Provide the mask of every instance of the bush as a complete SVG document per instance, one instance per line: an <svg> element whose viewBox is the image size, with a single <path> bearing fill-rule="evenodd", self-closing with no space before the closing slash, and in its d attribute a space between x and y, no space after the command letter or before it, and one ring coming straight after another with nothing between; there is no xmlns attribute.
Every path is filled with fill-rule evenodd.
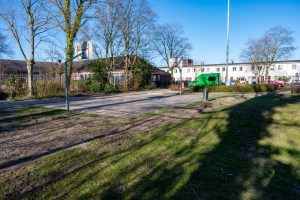
<svg viewBox="0 0 300 200"><path fill-rule="evenodd" d="M27 93L27 85L25 81L21 79L17 76L13 76L12 79L8 80L4 82L3 91L4 92L9 96L7 97L12 99L12 98L25 96Z"/></svg>
<svg viewBox="0 0 300 200"><path fill-rule="evenodd" d="M145 87L146 86L150 84L151 78L151 71L152 65L147 61L143 59L138 59L135 63L132 68L132 87L131 89L135 90L144 89Z"/></svg>
<svg viewBox="0 0 300 200"><path fill-rule="evenodd" d="M151 90L156 88L155 84L151 83L152 84L148 84L143 87L143 90Z"/></svg>
<svg viewBox="0 0 300 200"><path fill-rule="evenodd" d="M35 96L39 98L56 97L60 97L65 95L65 86L61 83L59 81L47 80L39 80L35 82L34 88Z"/></svg>
<svg viewBox="0 0 300 200"><path fill-rule="evenodd" d="M269 92L277 90L277 86L273 85L259 84L261 85L241 85L227 86L223 85L207 86L208 90L211 92L231 92L246 93L250 93L265 92ZM197 92L202 91L204 87L196 86L194 88L193 86L193 91Z"/></svg>
<svg viewBox="0 0 300 200"><path fill-rule="evenodd" d="M91 61L88 65L90 69L91 69L93 73L91 85L91 92L96 93L104 90L105 85L109 83L109 78L108 74L107 65L104 60L100 59L99 59Z"/></svg>
<svg viewBox="0 0 300 200"><path fill-rule="evenodd" d="M91 79L86 79L88 80L81 79L83 80L75 81L77 82L73 81L73 84L77 86L76 89L77 92L84 93L91 93L91 86L90 88L91 83Z"/></svg>
<svg viewBox="0 0 300 200"><path fill-rule="evenodd" d="M102 87L101 83L95 80L92 80L90 84L90 92L95 94L96 93L100 93L102 91Z"/></svg>
<svg viewBox="0 0 300 200"><path fill-rule="evenodd" d="M111 84L106 84L104 87L104 93L116 93L120 92L120 89L118 87Z"/></svg>

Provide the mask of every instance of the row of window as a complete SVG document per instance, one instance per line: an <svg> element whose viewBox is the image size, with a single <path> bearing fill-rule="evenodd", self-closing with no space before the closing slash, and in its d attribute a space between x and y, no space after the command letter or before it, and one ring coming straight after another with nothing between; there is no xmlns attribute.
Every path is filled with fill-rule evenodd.
<svg viewBox="0 0 300 200"><path fill-rule="evenodd" d="M232 67L232 71L243 71L243 67ZM201 68L200 71L203 72L210 72L211 70L211 68ZM196 71L195 67L194 69L187 69L186 73L196 72ZM283 69L283 65L277 65L277 68L278 70L282 70ZM297 65L295 64L293 64L292 67L293 70L296 70L297 69ZM270 70L275 70L276 66L276 65L272 65L270 68ZM221 71L221 68L216 68L216 71L219 72ZM174 73L178 73L180 71L176 69L175 69ZM222 70L225 71L225 69L223 66ZM254 69L254 67L252 67L252 72ZM261 70L260 68L259 70Z"/></svg>

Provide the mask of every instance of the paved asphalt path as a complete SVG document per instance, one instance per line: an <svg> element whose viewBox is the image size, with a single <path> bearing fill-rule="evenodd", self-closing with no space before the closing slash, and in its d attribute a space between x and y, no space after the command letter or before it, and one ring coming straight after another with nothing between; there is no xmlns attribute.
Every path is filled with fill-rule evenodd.
<svg viewBox="0 0 300 200"><path fill-rule="evenodd" d="M171 92L165 89L159 89L148 91L123 93L111 95L92 96L72 97L70 100L70 110L80 111L89 113L102 114L114 116L122 116L139 114L163 108L175 106L188 104L202 100L202 93L195 93L185 94L181 96L176 92ZM0 101L0 107L10 108L22 106L42 106L54 108L65 109L65 98L55 98L51 99L36 100L38 99L19 101Z"/></svg>

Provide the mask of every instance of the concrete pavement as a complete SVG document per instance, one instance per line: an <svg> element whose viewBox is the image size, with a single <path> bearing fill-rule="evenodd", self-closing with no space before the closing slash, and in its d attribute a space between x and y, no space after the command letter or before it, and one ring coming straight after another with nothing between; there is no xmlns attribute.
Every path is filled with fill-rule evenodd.
<svg viewBox="0 0 300 200"><path fill-rule="evenodd" d="M70 110L80 111L89 113L109 115L116 116L122 116L140 114L146 112L152 111L163 108L188 104L202 100L202 93L195 93L185 94L181 96L176 92L172 92L166 89L158 89L149 91L123 93L111 95L90 96L74 97L70 98ZM3 107L30 106L42 106L61 109L65 109L65 98L54 98L52 99L35 100L15 101L11 102L5 101L0 101L0 108Z"/></svg>

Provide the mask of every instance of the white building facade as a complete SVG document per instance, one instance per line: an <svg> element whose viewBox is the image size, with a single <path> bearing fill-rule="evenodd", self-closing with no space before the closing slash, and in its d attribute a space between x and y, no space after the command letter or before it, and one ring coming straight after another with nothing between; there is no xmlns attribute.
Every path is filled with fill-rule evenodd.
<svg viewBox="0 0 300 200"><path fill-rule="evenodd" d="M178 62L178 68L173 67L173 74L175 81L180 81L180 72L179 67L182 71L182 80L187 81L194 81L198 75L202 74L215 73L220 73L220 78L224 83L226 73L225 68L226 70L226 64L219 64L197 65L193 65L192 62L187 62L184 58L183 60ZM260 82L271 81L277 81L281 77L288 77L290 82L294 80L300 80L300 60L289 60L287 61L279 61L275 63L270 67L268 80L265 80L265 67L261 65L260 69L259 78ZM253 83L255 80L254 71L252 65L249 63L229 63L228 69L229 79L241 82L248 83ZM167 72L171 73L170 68L166 67L162 67L161 69ZM174 59L169 59L170 66L173 66Z"/></svg>

